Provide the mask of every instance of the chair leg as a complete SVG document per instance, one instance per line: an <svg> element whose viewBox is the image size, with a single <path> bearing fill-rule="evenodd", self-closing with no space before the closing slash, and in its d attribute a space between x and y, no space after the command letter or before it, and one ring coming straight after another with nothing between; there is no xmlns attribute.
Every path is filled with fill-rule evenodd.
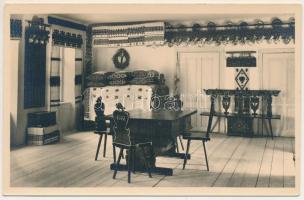
<svg viewBox="0 0 304 200"><path fill-rule="evenodd" d="M142 146L142 149L144 157L145 166L148 172L149 177L152 178L150 164L149 165L148 160L144 149Z"/></svg>
<svg viewBox="0 0 304 200"><path fill-rule="evenodd" d="M189 138L187 142L187 147L184 159L183 168L184 170L185 168L185 166L187 162L188 153L189 153L190 144L191 140Z"/></svg>
<svg viewBox="0 0 304 200"><path fill-rule="evenodd" d="M95 159L96 161L98 159L98 155L99 153L101 143L103 135L101 134L99 138L99 142L98 143L96 152Z"/></svg>
<svg viewBox="0 0 304 200"><path fill-rule="evenodd" d="M112 145L113 147L113 158L115 164L116 162L116 150L114 145Z"/></svg>
<svg viewBox="0 0 304 200"><path fill-rule="evenodd" d="M114 174L113 175L113 179L117 178L116 177L116 176L120 162L122 156L123 148L121 148L120 151L117 162L115 166Z"/></svg>
<svg viewBox="0 0 304 200"><path fill-rule="evenodd" d="M207 168L207 171L209 171L209 168L207 155L206 151L205 142L206 141L202 140L203 144L204 151L206 164Z"/></svg>
<svg viewBox="0 0 304 200"><path fill-rule="evenodd" d="M127 161L128 175L128 183L131 183L131 169L130 168L131 156L132 152L131 154L132 150L130 149L129 148L128 162Z"/></svg>
<svg viewBox="0 0 304 200"><path fill-rule="evenodd" d="M106 157L106 153L107 139L107 133L105 133L104 145L103 156L104 157Z"/></svg>
<svg viewBox="0 0 304 200"><path fill-rule="evenodd" d="M184 151L184 148L181 136L180 135L178 136L179 138L182 150Z"/></svg>
<svg viewBox="0 0 304 200"><path fill-rule="evenodd" d="M132 172L135 173L135 157L136 153L135 155L136 149L135 147L132 152Z"/></svg>
<svg viewBox="0 0 304 200"><path fill-rule="evenodd" d="M152 158L154 155L153 147L152 144L150 144L149 149L149 157L147 158ZM148 159L148 163L151 168L151 163Z"/></svg>
<svg viewBox="0 0 304 200"><path fill-rule="evenodd" d="M179 149L178 145L177 138L175 138L175 146L178 153L179 153Z"/></svg>

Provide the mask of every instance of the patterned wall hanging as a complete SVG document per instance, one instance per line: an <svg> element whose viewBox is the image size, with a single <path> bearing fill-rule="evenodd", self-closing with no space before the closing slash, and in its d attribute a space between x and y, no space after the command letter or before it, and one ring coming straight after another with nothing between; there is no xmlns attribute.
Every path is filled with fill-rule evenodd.
<svg viewBox="0 0 304 200"><path fill-rule="evenodd" d="M164 43L164 28L165 30L164 22L150 22L146 23L123 23L101 24L92 24L92 33L93 47L118 47L125 46L160 45Z"/></svg>
<svg viewBox="0 0 304 200"><path fill-rule="evenodd" d="M61 88L62 82L61 71L63 64L63 57L62 48L59 46L53 45L52 47L51 56L51 60L50 79L50 107L51 111L56 111L58 106L60 106L61 98Z"/></svg>
<svg viewBox="0 0 304 200"><path fill-rule="evenodd" d="M295 41L295 22L294 18L290 18L287 22L282 22L279 18L275 18L269 23L265 23L260 20L256 20L256 22L252 24L243 21L237 24L230 21L223 25L217 25L213 22L208 22L207 25L201 25L196 23L189 27L180 24L178 25L173 25L169 23L166 23L165 32L165 40L169 46L178 45L209 44L214 43L218 45L222 44L226 44L230 43L235 45L239 43L245 43L249 42L252 43L259 42L263 40L270 42L276 42L280 40L287 44L291 41Z"/></svg>
<svg viewBox="0 0 304 200"><path fill-rule="evenodd" d="M226 54L227 54L226 63L226 67L256 67L256 51L227 51Z"/></svg>
<svg viewBox="0 0 304 200"><path fill-rule="evenodd" d="M86 44L85 53L85 64L84 75L85 77L89 76L92 72L92 28L90 24L88 27L87 25L86 36L86 41L85 46Z"/></svg>
<svg viewBox="0 0 304 200"><path fill-rule="evenodd" d="M82 77L83 71L83 53L82 49L76 49L75 52L75 103L77 104L81 103L82 99L82 83L83 75Z"/></svg>
<svg viewBox="0 0 304 200"><path fill-rule="evenodd" d="M248 69L239 69L241 70L237 69L236 68L236 72L238 72L235 78L235 80L239 88L240 89L244 89L248 83L249 82L249 78L246 72L248 72Z"/></svg>
<svg viewBox="0 0 304 200"><path fill-rule="evenodd" d="M21 39L22 35L22 21L18 19L10 19L10 38L13 39Z"/></svg>
<svg viewBox="0 0 304 200"><path fill-rule="evenodd" d="M128 67L130 61L130 57L128 52L124 49L122 48L118 50L114 55L112 59L114 64L116 68L121 69L126 69L124 68Z"/></svg>
<svg viewBox="0 0 304 200"><path fill-rule="evenodd" d="M63 53L64 47L56 46L57 45L53 46L52 45L51 58L50 83L50 106L52 111L56 111L60 105L61 104L59 103L64 101L62 94L63 90L63 74L62 70L65 66L64 65L64 60ZM82 99L82 86L83 80L82 82L83 76L82 77L83 69L83 53L82 49L78 48L76 49L75 50L75 63L75 103L77 104L81 103Z"/></svg>
<svg viewBox="0 0 304 200"><path fill-rule="evenodd" d="M70 47L77 48L81 48L83 43L82 35L73 33L61 31L57 29L54 29L52 35L53 44L56 45Z"/></svg>
<svg viewBox="0 0 304 200"><path fill-rule="evenodd" d="M39 18L34 15L32 21L28 21L28 26L25 30L25 48L24 71L24 108L45 107L45 93L46 71L46 45L48 41L49 37L49 25L43 23L43 18Z"/></svg>

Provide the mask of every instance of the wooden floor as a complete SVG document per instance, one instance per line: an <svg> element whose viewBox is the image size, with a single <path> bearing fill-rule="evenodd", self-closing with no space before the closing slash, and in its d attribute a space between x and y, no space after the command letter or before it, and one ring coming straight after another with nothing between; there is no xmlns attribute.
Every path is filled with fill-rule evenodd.
<svg viewBox="0 0 304 200"><path fill-rule="evenodd" d="M191 156L191 160L189 160L185 170L182 170L182 160L174 158L160 157L157 158L157 166L170 167L174 169L173 176L165 176L153 174L153 178L149 178L147 174L143 173L138 173L132 174L132 184L127 184L127 172L118 172L116 180L111 179L113 172L109 168L112 158L111 136L108 137L107 154L106 158L102 158L102 149L98 161L94 161L96 147L99 137L91 132L82 132L65 136L62 142L57 144L42 146L29 146L11 151L11 187L102 187L106 186L117 187L125 186L132 187L164 187L168 186L181 187L189 186L210 187L295 187L295 165L293 160L294 144L294 138L258 138L229 137L221 134L212 134L211 141L206 144L208 154L210 171L206 171L206 167L204 162L202 142L193 141L190 148Z"/></svg>

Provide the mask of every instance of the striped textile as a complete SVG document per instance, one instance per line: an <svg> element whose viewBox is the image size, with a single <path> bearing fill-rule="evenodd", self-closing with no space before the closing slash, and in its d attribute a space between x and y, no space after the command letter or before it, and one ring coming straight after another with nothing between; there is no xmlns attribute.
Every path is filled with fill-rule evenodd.
<svg viewBox="0 0 304 200"><path fill-rule="evenodd" d="M57 130L53 132L48 134L40 135L35 135L29 134L28 137L28 144L37 145L44 145L54 143L59 141L60 139L60 132Z"/></svg>
<svg viewBox="0 0 304 200"><path fill-rule="evenodd" d="M111 47L132 46L139 46L144 45L148 46L153 45L160 45L164 44L164 39L165 27L164 22L147 22L149 23L126 24L115 24L105 25L99 24L92 26L92 40L93 46L104 47Z"/></svg>
<svg viewBox="0 0 304 200"><path fill-rule="evenodd" d="M56 111L58 106L60 105L61 97L60 93L62 81L61 73L61 69L63 60L62 51L61 47L52 45L51 59L51 63L50 78L50 105L51 111Z"/></svg>
<svg viewBox="0 0 304 200"><path fill-rule="evenodd" d="M82 102L82 82L83 76L82 78L83 68L83 53L82 49L75 49L75 103L78 104Z"/></svg>

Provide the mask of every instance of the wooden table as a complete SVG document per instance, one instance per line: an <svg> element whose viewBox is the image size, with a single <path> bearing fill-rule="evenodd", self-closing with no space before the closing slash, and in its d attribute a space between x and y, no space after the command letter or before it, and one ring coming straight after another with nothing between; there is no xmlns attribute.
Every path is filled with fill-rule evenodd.
<svg viewBox="0 0 304 200"><path fill-rule="evenodd" d="M191 116L197 112L196 110L174 111L163 110L157 111L129 110L130 116L128 126L133 134L137 137L147 137L151 138L153 146L153 155L149 157L150 162L153 167L152 172L155 173L167 175L172 175L174 171L170 168L160 167L156 167L156 156L164 156L177 157L183 159L185 154L176 152L176 148L175 144L176 137L186 130L190 128L191 122ZM145 171L143 157L142 152L138 151L136 153L136 163L135 167L136 171ZM126 170L126 165L120 165L118 170ZM110 165L112 170L116 167L114 163ZM112 120L112 115L105 117ZM190 159L190 156L187 158Z"/></svg>

